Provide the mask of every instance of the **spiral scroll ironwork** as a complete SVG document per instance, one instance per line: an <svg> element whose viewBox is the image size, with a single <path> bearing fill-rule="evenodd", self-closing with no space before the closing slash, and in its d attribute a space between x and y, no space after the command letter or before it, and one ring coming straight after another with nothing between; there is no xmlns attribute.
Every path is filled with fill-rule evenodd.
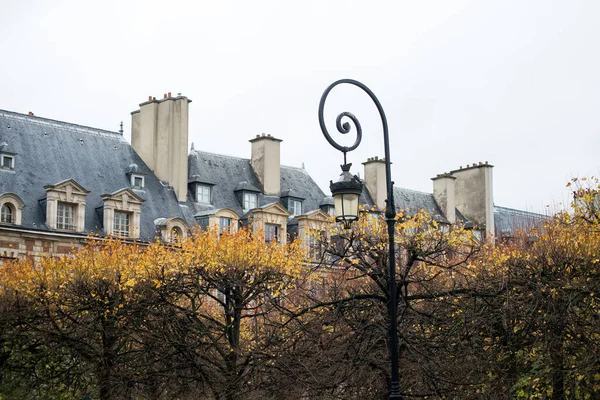
<svg viewBox="0 0 600 400"><path fill-rule="evenodd" d="M318 114L319 122L322 132L329 143L335 148L344 154L344 163L346 163L346 153L356 149L360 145L362 138L362 127L357 117L353 114L349 112L343 112L338 115L336 119L336 127L338 131L343 134L348 134L351 130L351 126L349 122L343 122L344 117L351 120L356 130L356 140L352 146L342 146L334 140L327 129L324 119L324 108L327 97L332 89L336 86L342 84L351 84L360 88L369 95L375 104L381 117L384 133L384 137L388 136L387 120L381 104L373 92L366 86L360 82L352 79L342 79L333 83L326 89L321 97ZM389 153L385 156L389 158Z"/></svg>

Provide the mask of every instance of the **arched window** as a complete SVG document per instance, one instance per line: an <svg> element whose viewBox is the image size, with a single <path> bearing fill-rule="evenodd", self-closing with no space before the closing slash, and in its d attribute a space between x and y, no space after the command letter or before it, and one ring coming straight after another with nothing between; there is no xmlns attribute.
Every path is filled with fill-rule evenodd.
<svg viewBox="0 0 600 400"><path fill-rule="evenodd" d="M8 203L6 203L2 205L0 213L0 222L5 223L14 223L15 214L14 209L12 205Z"/></svg>
<svg viewBox="0 0 600 400"><path fill-rule="evenodd" d="M181 228L176 226L171 229L171 242L176 242L182 239L183 239L183 232Z"/></svg>

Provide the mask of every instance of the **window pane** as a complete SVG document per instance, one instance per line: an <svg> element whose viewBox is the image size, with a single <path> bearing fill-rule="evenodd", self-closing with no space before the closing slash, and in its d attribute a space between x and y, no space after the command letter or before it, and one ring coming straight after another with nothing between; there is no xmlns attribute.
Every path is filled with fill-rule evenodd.
<svg viewBox="0 0 600 400"><path fill-rule="evenodd" d="M134 177L134 186L141 188L143 188L144 184L143 183L143 178L141 177Z"/></svg>
<svg viewBox="0 0 600 400"><path fill-rule="evenodd" d="M266 243L270 243L274 241L279 243L279 225L269 224L265 224L265 241Z"/></svg>
<svg viewBox="0 0 600 400"><path fill-rule="evenodd" d="M73 206L70 204L58 202L57 209L57 228L59 229L74 230L73 217Z"/></svg>
<svg viewBox="0 0 600 400"><path fill-rule="evenodd" d="M13 212L12 207L8 204L3 204L2 207L1 211L0 222L5 223L13 223Z"/></svg>
<svg viewBox="0 0 600 400"><path fill-rule="evenodd" d="M300 201L296 200L289 200L289 210L292 214L297 215L301 215L302 213L302 204Z"/></svg>
<svg viewBox="0 0 600 400"><path fill-rule="evenodd" d="M114 228L113 232L115 236L122 237L129 237L130 221L130 214L125 212L114 211Z"/></svg>
<svg viewBox="0 0 600 400"><path fill-rule="evenodd" d="M4 155L3 157L2 155L2 167L7 168L13 168L13 157Z"/></svg>
<svg viewBox="0 0 600 400"><path fill-rule="evenodd" d="M257 207L257 195L253 193L245 193L244 196L244 208L245 210L249 210Z"/></svg>
<svg viewBox="0 0 600 400"><path fill-rule="evenodd" d="M211 188L208 186L198 185L197 188L197 201L203 203L210 203L210 192Z"/></svg>
<svg viewBox="0 0 600 400"><path fill-rule="evenodd" d="M220 217L220 232L229 232L231 228L232 218Z"/></svg>

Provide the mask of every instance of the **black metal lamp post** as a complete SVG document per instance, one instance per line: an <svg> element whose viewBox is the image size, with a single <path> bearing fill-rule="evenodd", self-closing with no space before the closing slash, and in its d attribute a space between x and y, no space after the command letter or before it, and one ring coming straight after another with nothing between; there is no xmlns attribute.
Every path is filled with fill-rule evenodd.
<svg viewBox="0 0 600 400"><path fill-rule="evenodd" d="M391 169L388 128L385 114L379 101L373 92L366 86L360 82L350 79L343 79L332 83L324 92L319 103L319 121L322 132L329 143L344 154L344 163L342 167L342 173L338 182L331 182L330 188L334 199L336 220L343 223L345 228L349 230L351 222L358 219L358 200L362 191L362 183L358 177L354 176L349 172L351 165L347 163L346 153L356 149L362 140L362 128L357 118L349 112L341 112L336 119L336 126L338 131L343 134L349 133L351 129L349 122L341 122L345 118L351 120L357 130L357 137L355 143L349 147L340 145L333 140L326 128L323 115L325 102L330 91L339 84L350 84L358 87L368 94L377 107L382 121L384 140L385 161L387 194L385 215L388 228L389 246L389 286L387 296L388 309L390 321L389 332L389 349L391 361L391 383L389 399L401 399L399 388L398 361L397 314L397 294L395 271L395 250L394 231L396 214L393 193L393 183L391 179Z"/></svg>

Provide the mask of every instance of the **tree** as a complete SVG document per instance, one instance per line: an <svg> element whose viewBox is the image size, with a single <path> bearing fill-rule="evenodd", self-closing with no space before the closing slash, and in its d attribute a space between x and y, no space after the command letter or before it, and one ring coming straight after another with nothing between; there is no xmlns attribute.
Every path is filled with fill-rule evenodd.
<svg viewBox="0 0 600 400"><path fill-rule="evenodd" d="M454 326L452 321L441 321L443 314L441 304L450 303L453 297L471 295L475 290L470 286L475 275L468 261L477 251L479 244L471 232L458 227L451 228L441 225L425 212L413 214L399 213L397 227L397 280L399 289L396 299L390 299L388 291L388 259L387 238L384 221L379 216L369 217L367 213L350 231L336 230L325 252L330 273L321 295L313 304L302 309L290 310L291 315L306 326L312 326L312 317L306 316L316 312L328 328L311 340L321 343L333 341L338 345L337 352L331 352L328 367L311 380L318 387L325 388L324 383L342 390L345 397L368 398L379 398L386 395L390 379L387 343L389 320L387 314L387 302L394 301L398 302L399 317L398 327L402 377L401 388L405 396L425 396L446 395L462 384L449 381L444 359L456 355L456 349L449 353L446 341ZM441 332L442 322L450 325ZM363 392L365 380L370 388ZM305 339L309 340L312 336L307 334ZM305 349L312 345L306 342Z"/></svg>

